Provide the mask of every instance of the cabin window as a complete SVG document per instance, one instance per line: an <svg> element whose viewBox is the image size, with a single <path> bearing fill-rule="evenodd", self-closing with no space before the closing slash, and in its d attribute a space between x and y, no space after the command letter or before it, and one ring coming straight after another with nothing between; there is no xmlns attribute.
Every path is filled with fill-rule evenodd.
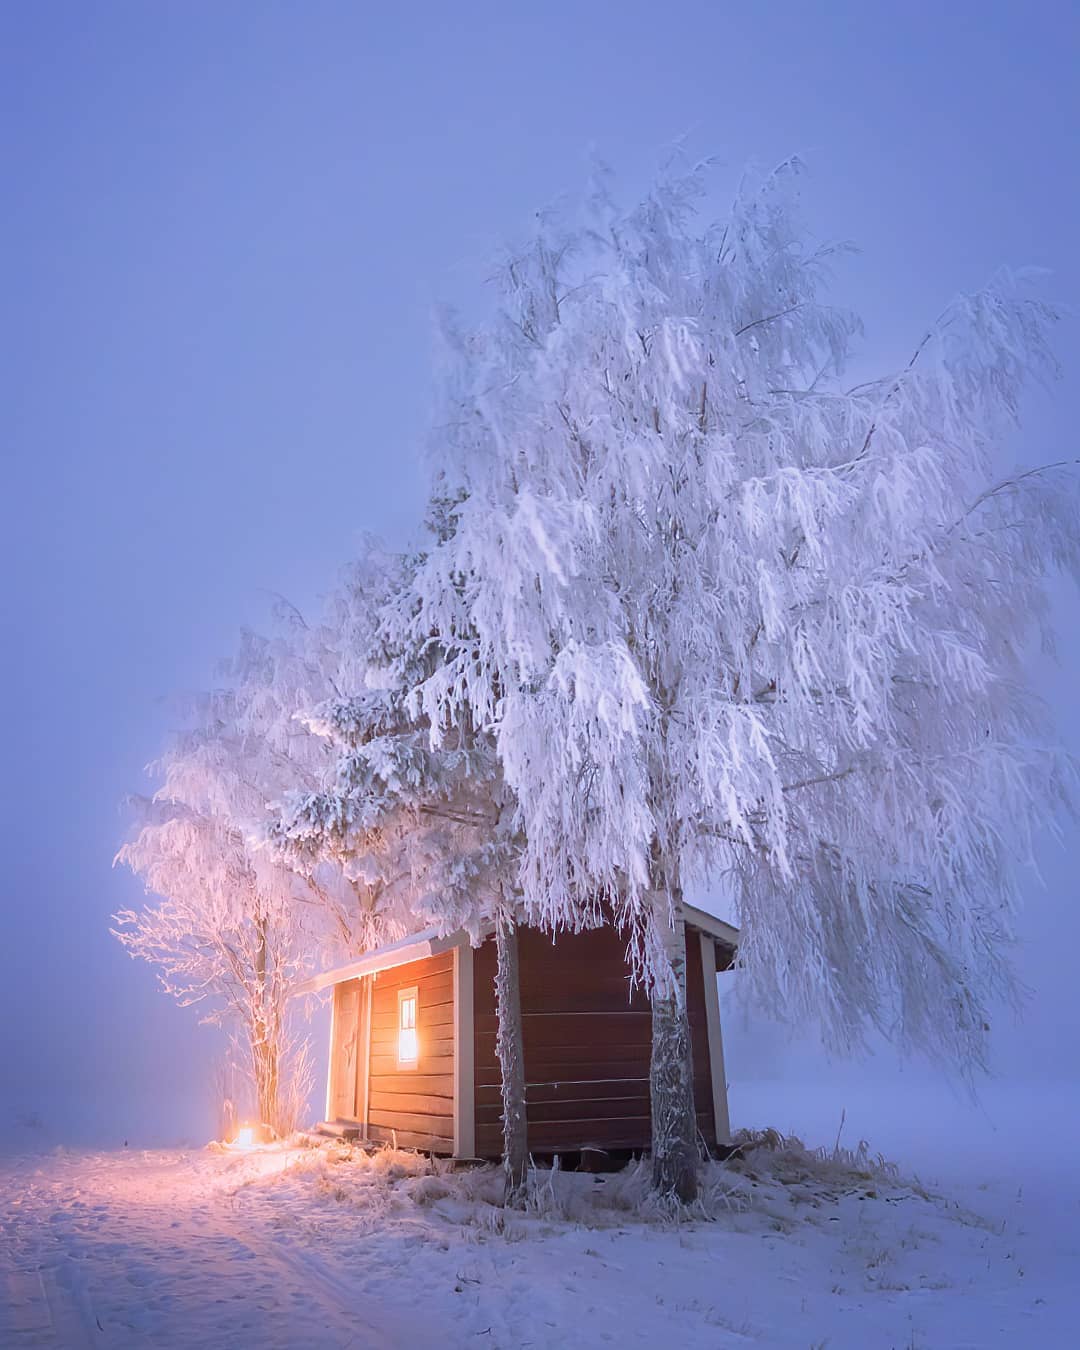
<svg viewBox="0 0 1080 1350"><path fill-rule="evenodd" d="M418 992L416 987L400 990L398 994L398 1038L397 1061L398 1067L404 1069L415 1068L418 1060L418 1034L417 1030Z"/></svg>

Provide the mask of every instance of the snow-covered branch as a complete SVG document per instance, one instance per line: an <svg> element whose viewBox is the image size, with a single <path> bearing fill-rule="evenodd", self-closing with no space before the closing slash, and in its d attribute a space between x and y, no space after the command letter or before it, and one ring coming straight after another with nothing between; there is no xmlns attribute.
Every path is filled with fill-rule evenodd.
<svg viewBox="0 0 1080 1350"><path fill-rule="evenodd" d="M1008 976L1007 943L1016 877L1041 823L1072 807L1071 767L1030 748L1050 738L1024 676L1024 653L1046 624L1045 579L1053 568L1080 570L1074 479L1065 463L1002 477L995 469L1027 383L1055 372L1048 334L1056 316L1024 274L999 273L983 291L955 299L917 342L904 369L847 389L841 381L860 322L827 304L831 251L808 248L795 199L798 163L742 188L724 222L697 222L701 174L668 172L640 205L623 211L600 186L584 216L550 214L501 276L502 309L482 329L451 335L433 456L454 501L453 526L417 564L409 620L413 641L436 641L440 662L414 689L436 746L465 720L489 734L515 811L524 912L537 923L574 926L595 916L598 895L635 932L650 927L657 887L722 871L734 887L744 932L742 965L761 998L800 1017L820 1018L830 1039L851 1044L873 1023L968 1064L980 1059L986 994ZM639 941L634 948L646 966L662 944ZM976 512L980 531L960 528Z"/></svg>

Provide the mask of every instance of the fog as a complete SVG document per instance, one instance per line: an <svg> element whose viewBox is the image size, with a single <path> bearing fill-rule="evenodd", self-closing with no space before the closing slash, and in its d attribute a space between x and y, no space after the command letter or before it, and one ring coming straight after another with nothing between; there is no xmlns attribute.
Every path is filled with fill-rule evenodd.
<svg viewBox="0 0 1080 1350"><path fill-rule="evenodd" d="M353 4L43 3L0 14L3 346L0 374L4 495L4 859L0 945L0 1138L61 1143L203 1139L214 1127L210 1079L218 1039L158 991L151 969L131 962L108 932L111 912L142 899L138 881L110 865L125 831L124 794L146 788L145 770L173 722L173 696L207 683L243 623L263 624L273 593L312 608L364 530L403 544L422 506L421 450L430 384L431 310L439 300L474 306L490 249L526 226L536 208L583 183L590 146L617 168L625 194L641 185L674 137L718 158L718 203L749 159L768 165L795 151L810 162L806 206L820 235L854 239L862 250L841 268L839 295L865 315L865 362L877 370L901 364L954 291L979 286L1001 262L1050 268L1049 293L1077 305L1080 11L1072 3L927 5L670 3L365 6ZM1079 1077L1077 837L1044 849L1044 885L1031 884L1016 963L1030 994L1022 1023L1003 1010L992 1031L997 1101L1037 1091L1050 1108ZM928 1113L945 1111L954 1089L939 1073L880 1046L859 1066L827 1063L811 1037L766 1024L724 991L733 1114L773 1111L780 1126L831 1120L868 1084ZM1032 464L1074 453L1080 342L1071 319L1058 333L1064 380L1033 398L1011 455ZM1077 595L1061 586L1059 664L1033 657L1032 676L1054 707L1066 743L1079 749Z"/></svg>

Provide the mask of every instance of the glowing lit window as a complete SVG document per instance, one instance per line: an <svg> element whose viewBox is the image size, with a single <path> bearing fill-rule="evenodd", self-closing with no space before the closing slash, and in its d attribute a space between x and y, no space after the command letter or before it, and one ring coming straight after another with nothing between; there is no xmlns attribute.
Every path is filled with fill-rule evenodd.
<svg viewBox="0 0 1080 1350"><path fill-rule="evenodd" d="M417 1025L418 997L416 988L399 990L398 999L398 1047L397 1058L398 1066L402 1068L415 1067L418 1059L418 1042Z"/></svg>

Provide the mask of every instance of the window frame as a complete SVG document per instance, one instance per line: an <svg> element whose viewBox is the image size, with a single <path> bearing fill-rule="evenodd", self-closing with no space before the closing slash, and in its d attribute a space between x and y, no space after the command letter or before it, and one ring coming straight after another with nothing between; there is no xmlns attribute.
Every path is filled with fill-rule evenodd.
<svg viewBox="0 0 1080 1350"><path fill-rule="evenodd" d="M397 1004L398 1012L397 1017L396 1062L399 1071L416 1071L419 1061L419 1041L418 1032L419 1006L418 987L414 985L398 989ZM402 1058L402 1033L408 1030L413 1032L415 1047L415 1055L410 1059ZM404 1007L410 1000L413 1005L413 1018L411 1027L406 1027L403 1022Z"/></svg>

